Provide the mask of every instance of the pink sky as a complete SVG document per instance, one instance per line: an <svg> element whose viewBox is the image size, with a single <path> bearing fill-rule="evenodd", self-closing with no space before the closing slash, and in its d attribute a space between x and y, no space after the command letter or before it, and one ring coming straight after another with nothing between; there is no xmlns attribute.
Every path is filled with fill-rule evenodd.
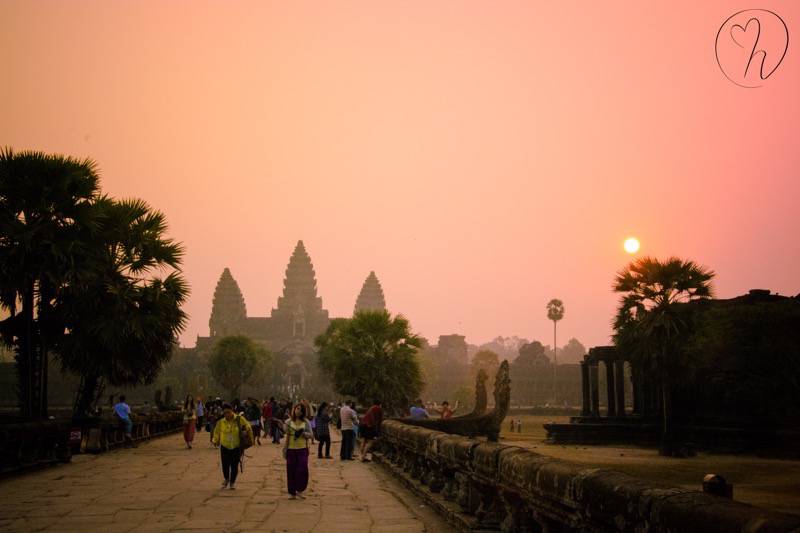
<svg viewBox="0 0 800 533"><path fill-rule="evenodd" d="M319 292L332 316L350 315L363 279L374 269L383 285L390 311L404 313L417 331L435 341L439 334L461 333L477 344L502 333L553 342L544 304L556 296L567 306L558 342L576 336L588 346L607 343L617 298L609 290L615 272L630 260L621 247L625 236L639 236L644 254L693 258L717 271L717 295L727 298L760 287L790 295L800 293L800 222L798 168L800 161L800 55L794 46L800 31L800 2L615 2L107 2L0 1L0 145L93 157L102 169L104 191L119 197L142 197L168 215L171 235L187 246L185 272L193 291L186 308L192 319L181 341L190 347L198 334L207 335L213 289L223 268L229 266L243 291L250 316L267 316L281 292L284 269L296 241L303 238L316 268ZM717 28L733 13L753 6L778 12L789 27L790 45L784 62L762 88L744 90L724 78L714 57Z"/></svg>

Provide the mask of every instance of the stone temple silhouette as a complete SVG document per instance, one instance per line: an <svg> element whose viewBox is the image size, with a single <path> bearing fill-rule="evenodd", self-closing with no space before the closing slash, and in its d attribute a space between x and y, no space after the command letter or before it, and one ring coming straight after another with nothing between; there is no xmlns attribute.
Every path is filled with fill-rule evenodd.
<svg viewBox="0 0 800 533"><path fill-rule="evenodd" d="M209 355L214 344L221 337L231 335L244 335L263 345L273 353L273 363L282 379L282 385L288 390L298 387L303 388L316 369L314 339L327 328L331 320L317 291L316 274L310 257L302 240L297 243L286 268L282 294L268 317L256 317L248 316L244 297L229 268L224 269L215 288L211 315L209 321L209 337L197 336L196 355L204 358ZM366 310L386 310L386 305L383 290L375 273L370 271L355 302L355 311Z"/></svg>

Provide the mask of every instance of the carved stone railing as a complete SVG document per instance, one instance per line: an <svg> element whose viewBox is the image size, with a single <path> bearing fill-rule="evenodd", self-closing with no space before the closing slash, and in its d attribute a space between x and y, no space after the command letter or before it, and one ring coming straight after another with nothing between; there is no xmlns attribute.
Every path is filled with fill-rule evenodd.
<svg viewBox="0 0 800 533"><path fill-rule="evenodd" d="M707 532L789 532L800 528L800 516L779 513L691 490L661 485L609 470L588 468L543 456L523 448L448 434L390 420L383 423L380 451L375 454L376 460L383 463L411 489L426 498L430 504L457 526L464 529L490 529L514 532L532 531L633 532L702 531Z"/></svg>
<svg viewBox="0 0 800 533"><path fill-rule="evenodd" d="M68 442L69 436L69 428L52 420L42 421L0 423L0 475L21 470L63 462L70 462L71 452Z"/></svg>
<svg viewBox="0 0 800 533"><path fill-rule="evenodd" d="M95 419L93 423L85 425L81 428L82 437L80 445L81 452L99 453L125 444L124 429L115 417L111 416L101 419ZM183 429L183 419L181 411L168 411L166 412L157 412L147 415L135 415L133 419L132 437L133 441L140 441L164 434L173 433Z"/></svg>

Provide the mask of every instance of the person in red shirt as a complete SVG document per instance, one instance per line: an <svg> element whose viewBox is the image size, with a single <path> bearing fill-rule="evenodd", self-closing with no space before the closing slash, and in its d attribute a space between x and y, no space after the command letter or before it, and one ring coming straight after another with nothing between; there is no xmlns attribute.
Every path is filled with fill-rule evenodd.
<svg viewBox="0 0 800 533"><path fill-rule="evenodd" d="M380 433L380 429L383 416L381 404L380 400L376 399L363 417L359 429L359 433L362 438L361 452L362 462L368 462L371 460L367 455L373 446Z"/></svg>

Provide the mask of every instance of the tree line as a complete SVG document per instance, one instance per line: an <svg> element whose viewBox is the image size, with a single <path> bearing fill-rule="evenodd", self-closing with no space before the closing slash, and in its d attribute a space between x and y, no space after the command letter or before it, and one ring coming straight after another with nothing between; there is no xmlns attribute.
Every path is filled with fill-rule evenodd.
<svg viewBox="0 0 800 533"><path fill-rule="evenodd" d="M114 199L101 191L99 172L95 161L33 151L0 149L0 306L5 317L0 322L0 338L14 352L18 376L18 396L22 417L42 418L47 416L47 373L49 360L54 357L63 371L80 374L81 380L75 403L75 413L87 413L96 403L105 385L130 386L152 383L172 351L187 319L181 307L188 294L188 286L180 271L184 246L166 236L166 216L139 199Z"/></svg>

